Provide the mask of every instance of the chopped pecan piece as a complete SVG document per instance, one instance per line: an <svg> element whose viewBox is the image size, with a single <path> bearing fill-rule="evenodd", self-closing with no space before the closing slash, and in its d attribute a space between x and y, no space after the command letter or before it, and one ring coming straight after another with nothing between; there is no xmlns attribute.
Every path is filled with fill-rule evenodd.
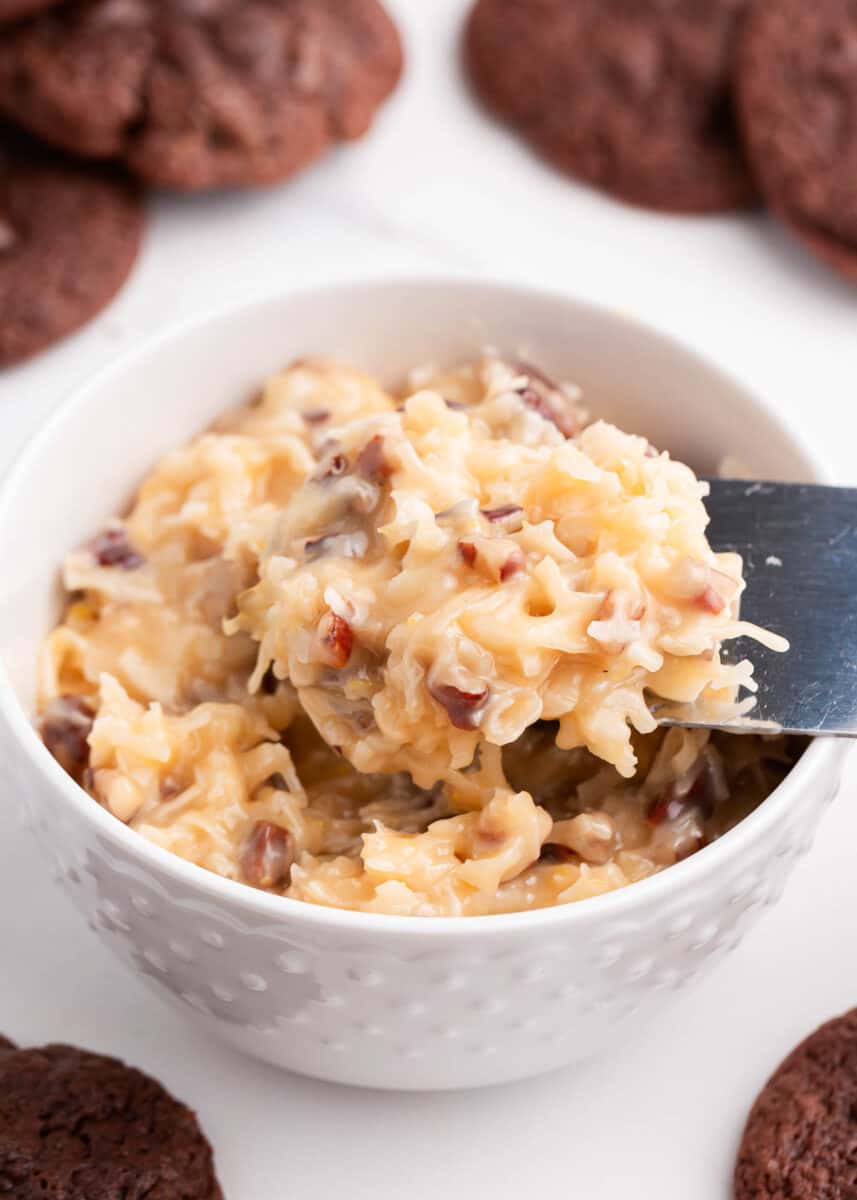
<svg viewBox="0 0 857 1200"><path fill-rule="evenodd" d="M587 628L588 635L598 642L608 655L618 655L640 637L641 632L639 623L646 611L646 605L643 599L628 591L611 589L605 595L598 609L595 620L591 622Z"/></svg>
<svg viewBox="0 0 857 1200"><path fill-rule="evenodd" d="M506 533L516 532L522 528L523 522L523 508L516 504L507 504L493 508L480 510L483 517L492 524L502 526Z"/></svg>
<svg viewBox="0 0 857 1200"><path fill-rule="evenodd" d="M295 859L294 840L289 832L273 822L264 819L256 822L245 844L241 858L241 868L246 881L256 887L269 888L283 885L289 880L291 868Z"/></svg>
<svg viewBox="0 0 857 1200"><path fill-rule="evenodd" d="M161 781L160 790L160 798L162 802L168 802L178 796L186 789L187 785L185 781L176 775L169 774Z"/></svg>
<svg viewBox="0 0 857 1200"><path fill-rule="evenodd" d="M709 565L688 556L680 560L676 566L674 587L676 595L703 610L716 615L722 613L735 597L740 587L739 581Z"/></svg>
<svg viewBox="0 0 857 1200"><path fill-rule="evenodd" d="M342 476L347 472L349 465L347 457L339 451L335 451L326 455L320 462L318 470L312 478L316 482L324 482Z"/></svg>
<svg viewBox="0 0 857 1200"><path fill-rule="evenodd" d="M611 590L605 594L598 611L596 620L608 620L617 616L630 621L640 621L645 614L647 605L643 599L628 592Z"/></svg>
<svg viewBox="0 0 857 1200"><path fill-rule="evenodd" d="M435 514L435 520L441 523L464 521L474 517L478 509L478 502L473 498L468 497L459 501L452 506Z"/></svg>
<svg viewBox="0 0 857 1200"><path fill-rule="evenodd" d="M94 711L84 698L74 695L66 695L55 698L48 704L41 720L41 734L46 747L67 773L80 782L89 763L89 752L88 737L94 721Z"/></svg>
<svg viewBox="0 0 857 1200"><path fill-rule="evenodd" d="M687 779L679 780L670 785L664 794L653 802L648 813L649 820L656 825L675 820L692 808L697 810L702 821L707 821L713 817L717 804L729 797L729 786L719 754L713 748L707 747L703 752L694 773Z"/></svg>
<svg viewBox="0 0 857 1200"><path fill-rule="evenodd" d="M464 730L472 730L478 727L479 719L488 699L489 693L488 689L478 692L466 692L451 685L437 684L429 684L429 691L433 698L445 708L452 726Z"/></svg>
<svg viewBox="0 0 857 1200"><path fill-rule="evenodd" d="M714 589L711 585L706 585L694 599L694 602L697 607L716 615L722 613L726 606L726 602L719 592Z"/></svg>
<svg viewBox="0 0 857 1200"><path fill-rule="evenodd" d="M393 468L384 452L384 438L380 435L374 435L360 452L357 459L357 472L363 478L375 484L383 484L391 476Z"/></svg>
<svg viewBox="0 0 857 1200"><path fill-rule="evenodd" d="M722 572L712 568L709 572L709 580L693 598L694 604L699 608L717 615L724 611L734 598L739 588L738 581Z"/></svg>
<svg viewBox="0 0 857 1200"><path fill-rule="evenodd" d="M519 366L521 373L528 375L528 383L518 393L526 406L554 425L565 438L572 438L579 432L581 425L579 414L569 398L558 385L540 370L522 362Z"/></svg>
<svg viewBox="0 0 857 1200"><path fill-rule="evenodd" d="M504 582L511 577L524 569L526 563L526 559L523 551L517 547L508 554L508 556L500 568L499 574L501 582Z"/></svg>
<svg viewBox="0 0 857 1200"><path fill-rule="evenodd" d="M353 631L349 623L342 616L330 611L322 616L317 629L320 648L325 661L328 665L340 669L346 666L351 656L354 640Z"/></svg>
<svg viewBox="0 0 857 1200"><path fill-rule="evenodd" d="M502 537L478 537L474 540L464 539L459 541L457 546L460 557L470 567L478 567L482 574L495 583L504 582L526 567L526 555L511 539Z"/></svg>
<svg viewBox="0 0 857 1200"><path fill-rule="evenodd" d="M556 381L540 368L526 361L520 360L514 364L514 369L521 374L527 376L529 380L538 382L551 391L560 391L560 388Z"/></svg>
<svg viewBox="0 0 857 1200"><path fill-rule="evenodd" d="M648 819L655 825L660 825L677 819L685 812L686 805L684 797L677 797L671 787L660 797L653 801L648 812Z"/></svg>
<svg viewBox="0 0 857 1200"><path fill-rule="evenodd" d="M91 545L91 551L98 565L105 567L117 566L124 570L133 570L143 565L145 559L131 544L124 528L111 528L104 531L95 538Z"/></svg>

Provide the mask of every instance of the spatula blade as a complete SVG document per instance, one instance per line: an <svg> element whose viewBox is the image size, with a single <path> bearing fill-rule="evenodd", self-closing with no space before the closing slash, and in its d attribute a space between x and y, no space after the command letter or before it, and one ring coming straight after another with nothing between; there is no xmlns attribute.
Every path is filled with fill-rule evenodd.
<svg viewBox="0 0 857 1200"><path fill-rule="evenodd" d="M788 638L792 649L779 655L743 638L724 645L725 660L752 659L758 688L756 707L746 717L723 727L745 732L777 732L857 737L857 489L787 483L755 482L711 479L711 493L706 503L711 519L708 536L715 551L736 551L742 556L747 587L742 597L741 617ZM670 724L705 725L704 721L672 719Z"/></svg>

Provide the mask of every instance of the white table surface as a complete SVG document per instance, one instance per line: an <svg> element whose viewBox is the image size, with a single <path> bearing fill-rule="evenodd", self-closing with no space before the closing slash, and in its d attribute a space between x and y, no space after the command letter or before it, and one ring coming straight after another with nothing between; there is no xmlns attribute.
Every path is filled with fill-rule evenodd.
<svg viewBox="0 0 857 1200"><path fill-rule="evenodd" d="M631 1044L589 1068L478 1094L407 1096L351 1091L278 1073L224 1050L158 1002L118 965L51 883L42 858L8 806L0 808L0 1029L26 1044L61 1038L123 1056L153 1072L198 1110L215 1146L227 1200L266 1200L303 1195L408 1200L535 1194L550 1185L598 1199L659 1196L664 1200L726 1200L736 1140L751 1098L784 1051L821 1020L857 1003L857 956L853 952L857 888L857 760L853 760L845 786L809 858L799 866L782 900L729 960ZM466 0L390 0L408 42L409 68L404 84L368 139L335 155L288 186L262 194L155 201L143 259L119 301L83 333L28 365L0 376L0 467L71 387L106 361L179 318L254 293L357 275L457 270L547 284L618 306L673 332L779 403L843 482L857 483L857 294L817 267L761 216L696 219L663 218L616 205L555 175L473 106L459 73L456 42Z"/></svg>

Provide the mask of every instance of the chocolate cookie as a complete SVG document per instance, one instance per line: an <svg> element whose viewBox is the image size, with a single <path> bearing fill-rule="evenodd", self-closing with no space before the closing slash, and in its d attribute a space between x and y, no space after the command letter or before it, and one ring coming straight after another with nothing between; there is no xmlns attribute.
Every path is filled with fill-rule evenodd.
<svg viewBox="0 0 857 1200"><path fill-rule="evenodd" d="M739 40L736 70L738 108L747 148L760 188L771 207L802 237L809 247L843 272L857 278L857 22L857 8L848 0L760 0L752 7Z"/></svg>
<svg viewBox="0 0 857 1200"><path fill-rule="evenodd" d="M66 1046L55 1045L0 1054L0 1194L28 1200L221 1200L210 1147L190 1110L172 1098L157 1082L118 1061Z"/></svg>
<svg viewBox="0 0 857 1200"><path fill-rule="evenodd" d="M376 0L101 0L74 0L0 36L0 110L46 140L83 157L121 157L136 174L152 184L185 191L271 183L298 171L337 141L365 134L378 107L394 87L402 69L402 53L396 27Z"/></svg>
<svg viewBox="0 0 857 1200"><path fill-rule="evenodd" d="M850 1200L857 1195L857 1009L822 1026L787 1057L762 1090L750 1114L742 1140L735 1172L735 1200Z"/></svg>
<svg viewBox="0 0 857 1200"><path fill-rule="evenodd" d="M136 188L110 171L74 163L32 149L0 126L0 367L26 358L85 323L108 303L128 276L137 254L145 218Z"/></svg>
<svg viewBox="0 0 857 1200"><path fill-rule="evenodd" d="M55 5L60 0L0 0L0 25L25 18Z"/></svg>
<svg viewBox="0 0 857 1200"><path fill-rule="evenodd" d="M735 209L754 203L755 189L741 151L732 115L729 87L733 42L747 0L477 0L466 32L466 52L473 81L483 99L562 169L627 201L666 211L699 212Z"/></svg>

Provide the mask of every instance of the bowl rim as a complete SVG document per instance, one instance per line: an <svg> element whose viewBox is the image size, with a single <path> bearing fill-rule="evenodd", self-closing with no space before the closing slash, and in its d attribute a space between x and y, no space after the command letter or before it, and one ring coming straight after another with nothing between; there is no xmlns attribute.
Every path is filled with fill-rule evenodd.
<svg viewBox="0 0 857 1200"><path fill-rule="evenodd" d="M620 916L629 909L657 899L700 872L713 873L769 826L774 826L795 792L814 774L821 774L844 750L834 738L816 738L782 782L754 811L721 837L683 861L631 885L574 903L524 911L464 917L435 916L417 917L334 908L263 891L207 870L149 841L110 814L73 781L48 752L15 692L0 656L0 714L33 769L46 784L59 791L72 813L135 859L140 859L204 898L238 908L273 925L297 921L333 932L400 937L467 937L474 933L499 935ZM51 443L104 388L206 326L229 319L245 321L269 307L352 292L401 289L492 290L511 294L521 301L560 302L599 321L621 325L675 356L700 367L729 386L749 409L756 409L791 444L817 482L831 482L830 468L779 410L709 358L671 334L620 309L587 300L563 288L521 284L509 279L479 275L429 273L362 277L270 291L213 307L165 328L124 353L72 388L43 424L26 441L0 479L0 527L11 517L11 501L20 479L36 465L43 446Z"/></svg>

